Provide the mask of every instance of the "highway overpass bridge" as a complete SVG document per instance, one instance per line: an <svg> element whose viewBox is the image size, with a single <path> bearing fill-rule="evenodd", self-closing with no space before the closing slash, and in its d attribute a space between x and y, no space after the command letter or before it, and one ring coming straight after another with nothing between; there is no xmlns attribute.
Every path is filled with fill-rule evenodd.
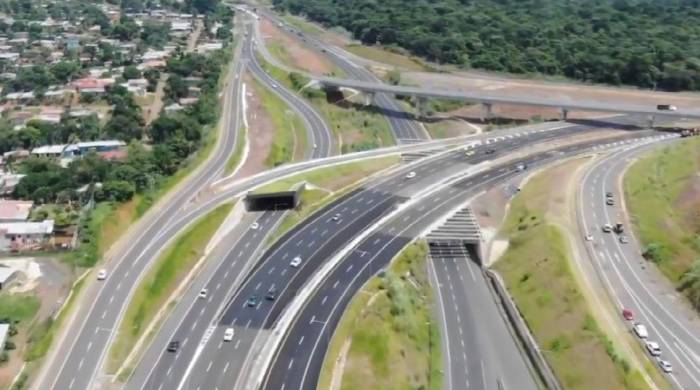
<svg viewBox="0 0 700 390"><path fill-rule="evenodd" d="M655 105L635 104L624 102L603 102L590 99L584 99L568 102L563 101L555 97L515 97L495 92L452 90L439 89L411 86L392 85L365 81L340 79L331 77L307 75L323 88L328 89L347 88L363 92L371 99L375 93L386 93L416 98L420 115L426 116L426 99L431 98L450 100L457 100L483 104L486 110L486 117L490 116L492 106L499 104L554 108L560 111L562 119L566 119L569 112L573 111L590 112L604 112L647 116L652 127L656 118L685 118L700 119L700 108L694 107L679 107L674 111L658 111ZM659 105L668 103L660 101Z"/></svg>

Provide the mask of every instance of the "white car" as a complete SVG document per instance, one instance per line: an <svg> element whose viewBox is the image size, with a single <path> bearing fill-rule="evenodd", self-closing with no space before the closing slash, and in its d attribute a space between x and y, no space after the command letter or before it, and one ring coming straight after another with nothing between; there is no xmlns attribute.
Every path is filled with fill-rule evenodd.
<svg viewBox="0 0 700 390"><path fill-rule="evenodd" d="M234 329L232 328L227 328L224 333L224 335L223 340L227 342L233 341L232 340L234 336Z"/></svg>
<svg viewBox="0 0 700 390"><path fill-rule="evenodd" d="M253 222L250 227L253 230L257 230L259 228L259 224L257 222Z"/></svg>
<svg viewBox="0 0 700 390"><path fill-rule="evenodd" d="M668 361L661 359L659 359L658 363L663 372L668 373L672 373L673 369L672 370L672 365Z"/></svg>
<svg viewBox="0 0 700 390"><path fill-rule="evenodd" d="M653 341L647 341L646 343L646 347L649 352L652 356L659 356L661 355L661 351L660 347L658 343Z"/></svg>
<svg viewBox="0 0 700 390"><path fill-rule="evenodd" d="M302 260L300 256L295 256L290 263L290 266L297 268L301 264Z"/></svg>
<svg viewBox="0 0 700 390"><path fill-rule="evenodd" d="M204 299L207 297L208 290L205 288L203 288L199 293L197 298Z"/></svg>
<svg viewBox="0 0 700 390"><path fill-rule="evenodd" d="M635 333L639 338L643 338L643 339L648 337L648 332L646 328L643 324L637 323L633 326L633 329Z"/></svg>
<svg viewBox="0 0 700 390"><path fill-rule="evenodd" d="M608 224L603 225L602 230L603 232L608 233L612 232L613 228L611 224L608 223Z"/></svg>
<svg viewBox="0 0 700 390"><path fill-rule="evenodd" d="M339 213L337 213L333 215L331 219L332 221L336 222L340 221L341 217L341 214Z"/></svg>
<svg viewBox="0 0 700 390"><path fill-rule="evenodd" d="M315 149L317 148L317 144L314 143L313 146L314 150Z"/></svg>
<svg viewBox="0 0 700 390"><path fill-rule="evenodd" d="M107 271L108 270L104 269L99 270L99 271L97 275L97 280L105 280L107 276Z"/></svg>
<svg viewBox="0 0 700 390"><path fill-rule="evenodd" d="M405 177L407 178L405 179L411 179L416 177L416 172L414 171L410 171L412 172L407 173Z"/></svg>
<svg viewBox="0 0 700 390"><path fill-rule="evenodd" d="M591 234L586 234L585 236L585 240L588 241L593 241L593 235Z"/></svg>

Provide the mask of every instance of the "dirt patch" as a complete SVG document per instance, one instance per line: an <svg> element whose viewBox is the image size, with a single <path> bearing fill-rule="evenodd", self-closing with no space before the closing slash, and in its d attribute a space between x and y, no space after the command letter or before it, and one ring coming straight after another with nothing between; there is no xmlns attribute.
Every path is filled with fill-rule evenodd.
<svg viewBox="0 0 700 390"><path fill-rule="evenodd" d="M244 79L246 86L246 97L247 110L246 114L248 119L249 128L247 132L247 138L249 145L249 151L246 159L242 164L235 176L236 179L247 177L263 171L267 169L265 161L270 151L275 131L275 127L263 105L260 97L253 87L253 81L251 76L246 73Z"/></svg>
<svg viewBox="0 0 700 390"><path fill-rule="evenodd" d="M272 50L275 55L287 57L279 59L298 69L314 74L328 74L334 72L334 67L326 58L312 50L307 48L297 39L281 30L266 18L262 18L260 22L261 32L266 42L271 43L274 49L274 46L283 51L276 53Z"/></svg>
<svg viewBox="0 0 700 390"><path fill-rule="evenodd" d="M673 104L681 108L700 105L700 94L656 92L641 90L588 85L574 83L521 79L512 77L476 72L457 72L452 74L420 72L403 72L402 79L406 84L417 85L429 85L434 88L453 90L457 89L503 95L515 98L530 99L542 98L555 99L563 103L583 102L594 103L608 103L612 105L629 104L655 106L660 103ZM519 113L524 116L541 115L559 115L556 110L536 108L524 109L521 113L521 108L500 108L494 105L494 113L498 110L505 110L515 115Z"/></svg>

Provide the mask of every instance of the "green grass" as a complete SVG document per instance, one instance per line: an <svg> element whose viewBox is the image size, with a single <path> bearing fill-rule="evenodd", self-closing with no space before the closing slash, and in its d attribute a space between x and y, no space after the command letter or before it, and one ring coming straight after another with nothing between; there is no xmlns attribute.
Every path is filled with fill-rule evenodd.
<svg viewBox="0 0 700 390"><path fill-rule="evenodd" d="M231 210L234 204L225 204L212 211L178 236L170 246L162 253L137 287L127 309L114 342L110 350L107 371L113 374L128 356L138 339L149 325L158 311L166 302L182 280L204 254L205 249L209 241Z"/></svg>
<svg viewBox="0 0 700 390"><path fill-rule="evenodd" d="M289 14L286 14L281 17L288 23L296 27L303 32L311 35L318 36L324 33L324 30L321 28L301 17Z"/></svg>
<svg viewBox="0 0 700 390"><path fill-rule="evenodd" d="M39 309L40 303L39 299L34 294L0 294L0 322L7 323L7 322L18 323L24 322L33 318Z"/></svg>
<svg viewBox="0 0 700 390"><path fill-rule="evenodd" d="M290 176L262 186L254 190L254 193L265 193L291 190L298 184L302 182L307 182L319 187L334 191L350 184L380 170L387 168L400 162L400 157L396 156L388 156L341 164L328 167L321 167L301 173Z"/></svg>
<svg viewBox="0 0 700 390"><path fill-rule="evenodd" d="M336 136L340 137L342 141L342 153L354 152L395 145L395 143L389 123L384 116L373 106L364 106L363 104L344 101L339 104L328 103L325 93L317 91L306 91L305 96L311 103L324 117L329 126ZM274 78L291 90L296 91L301 87L292 83L289 73L266 62L262 57L258 56L258 60L262 67Z"/></svg>
<svg viewBox="0 0 700 390"><path fill-rule="evenodd" d="M354 44L345 46L346 50L361 57L381 63L387 64L413 71L424 71L429 69L419 59L398 53L390 49L377 46L369 46Z"/></svg>
<svg viewBox="0 0 700 390"><path fill-rule="evenodd" d="M647 385L640 372L631 369L629 363L619 355L613 344L598 326L573 274L569 252L564 235L558 227L549 223L545 216L551 198L557 195L551 177L545 174L539 174L532 179L513 201L501 233L510 239L510 247L494 267L503 277L510 293L558 379L566 389L646 389Z"/></svg>
<svg viewBox="0 0 700 390"><path fill-rule="evenodd" d="M224 170L225 174L231 174L238 166L245 161L241 161L245 147L247 134L245 127L241 127L238 132L239 136L237 140L234 152L229 158L226 163Z"/></svg>
<svg viewBox="0 0 700 390"><path fill-rule="evenodd" d="M658 247L655 260L660 270L677 285L681 277L689 268L693 261L700 258L700 138L689 138L681 142L650 153L633 164L624 177L624 187L627 203L637 235L645 246L652 245Z"/></svg>
<svg viewBox="0 0 700 390"><path fill-rule="evenodd" d="M64 320L70 313L76 300L84 285L84 279L80 279L72 288L70 297L64 304L60 314L55 318L49 318L42 322L36 324L29 330L28 345L24 357L25 361L30 362L41 358L45 356L52 344L55 333L60 327Z"/></svg>
<svg viewBox="0 0 700 390"><path fill-rule="evenodd" d="M373 278L351 301L336 329L325 357L318 388L325 389L330 387L333 369L343 346L347 341L351 342L343 372L341 389L426 389L435 390L442 389L442 368L440 335L433 309L434 299L428 281L426 262L427 247L424 241L409 245L396 258L383 276ZM404 276L409 275L418 288Z"/></svg>
<svg viewBox="0 0 700 390"><path fill-rule="evenodd" d="M260 97L263 106L275 128L275 132L272 144L268 155L265 162L268 167L275 167L293 161L298 161L303 160L308 146L307 139L306 129L302 120L286 103L271 91L263 86L255 79L253 86L256 92Z"/></svg>

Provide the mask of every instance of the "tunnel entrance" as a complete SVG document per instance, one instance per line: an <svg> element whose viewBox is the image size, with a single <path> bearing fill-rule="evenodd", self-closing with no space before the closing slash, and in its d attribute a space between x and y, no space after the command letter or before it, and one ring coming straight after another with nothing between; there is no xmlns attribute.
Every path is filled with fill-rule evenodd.
<svg viewBox="0 0 700 390"><path fill-rule="evenodd" d="M261 211L295 209L299 203L301 188L294 191L285 191L266 193L248 193L244 199L245 205L247 211Z"/></svg>

